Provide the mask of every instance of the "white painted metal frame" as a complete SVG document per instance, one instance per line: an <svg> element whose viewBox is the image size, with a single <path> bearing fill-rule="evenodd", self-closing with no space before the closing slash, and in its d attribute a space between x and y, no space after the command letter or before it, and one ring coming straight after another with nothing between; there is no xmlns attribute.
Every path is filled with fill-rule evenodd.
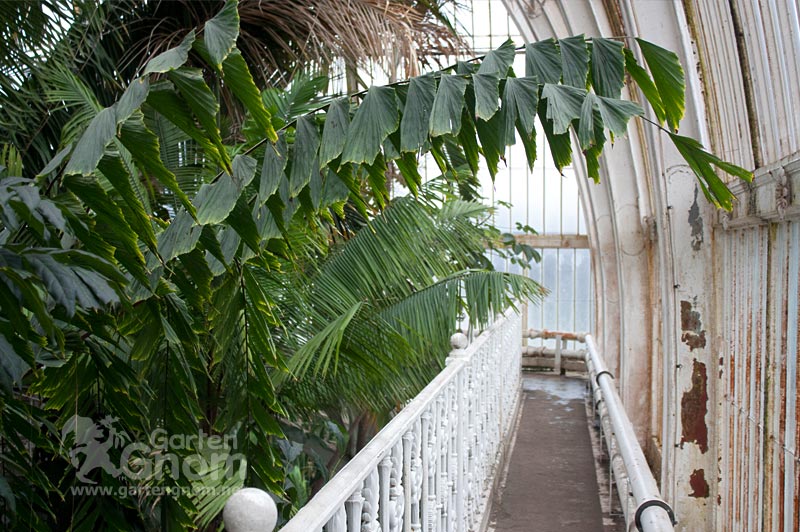
<svg viewBox="0 0 800 532"><path fill-rule="evenodd" d="M509 311L468 345L467 337L459 332L451 338L453 349L443 370L412 400L282 528L282 532L465 532L481 529L491 500L494 478L503 446L512 427L520 395L521 319L519 314ZM247 520L231 512L227 527L237 518L237 524ZM252 530L245 525L232 532Z"/></svg>

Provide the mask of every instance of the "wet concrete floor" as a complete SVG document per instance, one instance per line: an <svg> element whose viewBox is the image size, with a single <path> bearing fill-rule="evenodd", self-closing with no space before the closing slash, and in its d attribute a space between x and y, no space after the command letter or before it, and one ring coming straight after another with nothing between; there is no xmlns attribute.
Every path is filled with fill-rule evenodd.
<svg viewBox="0 0 800 532"><path fill-rule="evenodd" d="M581 378L544 374L527 374L524 378L520 422L502 483L493 503L489 529L498 532L600 532L604 530L593 451L588 427L584 398L586 381Z"/></svg>

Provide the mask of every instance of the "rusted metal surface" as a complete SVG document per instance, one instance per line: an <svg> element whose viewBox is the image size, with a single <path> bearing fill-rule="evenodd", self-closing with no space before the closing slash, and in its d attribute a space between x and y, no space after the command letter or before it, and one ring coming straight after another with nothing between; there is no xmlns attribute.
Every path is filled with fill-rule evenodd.
<svg viewBox="0 0 800 532"><path fill-rule="evenodd" d="M724 263L721 280L725 306L722 327L726 340L722 346L722 372L719 379L724 413L717 425L721 487L717 502L719 530L766 531L772 532L800 530L800 472L797 449L800 442L800 404L797 384L798 332L798 293L800 285L800 223L790 222L766 226L762 224L725 232L719 242Z"/></svg>
<svg viewBox="0 0 800 532"><path fill-rule="evenodd" d="M707 372L705 364L694 360L692 375L692 388L683 394L681 401L681 415L682 435L681 444L688 442L696 443L702 453L706 453L708 449L708 428L706 424L706 416L708 409Z"/></svg>

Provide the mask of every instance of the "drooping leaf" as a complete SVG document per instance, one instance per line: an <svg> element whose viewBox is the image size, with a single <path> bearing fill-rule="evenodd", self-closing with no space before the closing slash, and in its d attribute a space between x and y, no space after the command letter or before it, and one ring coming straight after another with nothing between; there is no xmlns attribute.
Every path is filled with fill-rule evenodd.
<svg viewBox="0 0 800 532"><path fill-rule="evenodd" d="M534 78L507 78L503 98L503 116L505 123L505 144L513 144L515 139L515 126L518 119L528 137L535 129L535 123L538 101L538 81Z"/></svg>
<svg viewBox="0 0 800 532"><path fill-rule="evenodd" d="M147 97L149 93L150 84L146 77L142 77L134 80L130 83L119 100L114 106L116 123L118 124L128 119L135 111L139 110Z"/></svg>
<svg viewBox="0 0 800 532"><path fill-rule="evenodd" d="M283 177L288 158L288 149L284 134L282 132L274 145L270 143L266 146L259 186L259 203L262 204L276 191Z"/></svg>
<svg viewBox="0 0 800 532"><path fill-rule="evenodd" d="M685 110L685 83L684 72L677 55L670 51L642 39L636 38L648 67L652 73L654 83L658 90L663 105L666 122L673 131L677 130Z"/></svg>
<svg viewBox="0 0 800 532"><path fill-rule="evenodd" d="M546 101L547 105L547 118L552 121L553 129L553 134L561 134L566 132L572 120L580 118L581 108L583 101L587 94L586 90L563 85L545 84L542 93L542 99Z"/></svg>
<svg viewBox="0 0 800 532"><path fill-rule="evenodd" d="M430 136L434 137L446 134L457 135L461 126L461 115L465 104L464 96L467 85L467 80L459 76L451 75L442 75L434 100L430 119L429 130Z"/></svg>
<svg viewBox="0 0 800 532"><path fill-rule="evenodd" d="M505 77L511 64L513 63L516 52L514 44L512 40L508 39L498 48L487 53L480 65L477 74L496 74L500 77Z"/></svg>
<svg viewBox="0 0 800 532"><path fill-rule="evenodd" d="M112 184L127 206L128 221L139 237L151 249L156 249L156 240L152 225L144 206L135 192L131 183L133 178L128 172L121 158L117 157L105 156L97 166L107 180Z"/></svg>
<svg viewBox="0 0 800 532"><path fill-rule="evenodd" d="M563 168L569 165L572 161L572 145L569 133L567 132L555 134L552 121L548 119L547 114L548 103L543 97L539 102L538 114L540 123L545 134L550 151L555 164L559 171Z"/></svg>
<svg viewBox="0 0 800 532"><path fill-rule="evenodd" d="M188 54L195 39L195 33L192 29L179 45L159 54L148 62L144 71L144 75L155 73L163 73L180 67L184 65L188 59Z"/></svg>
<svg viewBox="0 0 800 532"><path fill-rule="evenodd" d="M598 98L595 94L590 92L587 95L582 105L579 121L578 134L578 138L582 149L586 149L595 143L595 123L594 119L596 112Z"/></svg>
<svg viewBox="0 0 800 532"><path fill-rule="evenodd" d="M355 114L349 129L342 157L342 163L350 162L372 164L377 156L386 137L398 128L399 116L397 97L393 88L373 86L368 91L365 97Z"/></svg>
<svg viewBox="0 0 800 532"><path fill-rule="evenodd" d="M697 177L702 190L707 199L715 205L730 211L735 197L724 182L718 177L712 165L732 175L751 182L754 176L750 171L722 160L704 149L702 145L694 139L669 132L670 137L678 150Z"/></svg>
<svg viewBox="0 0 800 532"><path fill-rule="evenodd" d="M202 225L222 222L230 213L233 209L240 194L240 190L233 178L225 172L219 179L214 183L209 183L202 185L194 199L194 203L197 208L197 222Z"/></svg>
<svg viewBox="0 0 800 532"><path fill-rule="evenodd" d="M619 98L624 82L624 67L623 44L613 40L595 37L592 41L592 84L596 93L602 97Z"/></svg>
<svg viewBox="0 0 800 532"><path fill-rule="evenodd" d="M588 70L589 55L584 35L582 34L558 40L560 49L563 77L563 83L578 88L585 89Z"/></svg>
<svg viewBox="0 0 800 532"><path fill-rule="evenodd" d="M271 122L269 112L265 109L261 95L255 83L248 67L240 51L234 48L224 60L222 65L223 79L226 85L243 104L258 125L261 136L265 136L274 143L277 139L277 134Z"/></svg>
<svg viewBox="0 0 800 532"><path fill-rule="evenodd" d="M499 77L495 74L476 74L472 77L475 96L475 113L476 117L484 120L488 120L496 113L499 108Z"/></svg>
<svg viewBox="0 0 800 532"><path fill-rule="evenodd" d="M629 101L599 96L597 99L597 105L605 127L611 131L614 136L623 136L627 130L627 123L631 117L643 115L643 110L637 103Z"/></svg>
<svg viewBox="0 0 800 532"><path fill-rule="evenodd" d="M555 40L550 38L526 45L525 49L526 55L526 77L534 77L538 80L540 84L549 83L556 84L560 82L562 75L561 54Z"/></svg>
<svg viewBox="0 0 800 532"><path fill-rule="evenodd" d="M116 134L116 111L112 106L104 109L93 118L85 131L78 141L70 159L65 169L65 175L74 174L89 175L95 170L107 147Z"/></svg>
<svg viewBox="0 0 800 532"><path fill-rule="evenodd" d="M132 155L135 163L145 175L152 175L174 194L190 212L194 212L194 208L185 193L181 188L174 174L166 167L161 159L158 138L145 124L141 111L137 111L121 125L119 139Z"/></svg>
<svg viewBox="0 0 800 532"><path fill-rule="evenodd" d="M420 149L427 141L431 114L436 91L435 78L431 74L411 78L400 128L401 136L401 152L414 152Z"/></svg>
<svg viewBox="0 0 800 532"><path fill-rule="evenodd" d="M296 131L290 179L290 195L295 196L309 181L312 171L318 170L319 166L317 153L320 146L319 132L315 123L313 117L303 116L296 121Z"/></svg>
<svg viewBox="0 0 800 532"><path fill-rule="evenodd" d="M232 174L240 190L242 190L251 183L255 175L257 164L256 159L246 154L236 155L232 163Z"/></svg>
<svg viewBox="0 0 800 532"><path fill-rule="evenodd" d="M487 164L487 168L493 180L497 172L500 159L503 155L505 150L504 133L504 126L505 122L501 113L496 113L490 120L486 121L479 119L475 122L476 129L481 146L484 158Z"/></svg>
<svg viewBox="0 0 800 532"><path fill-rule="evenodd" d="M326 114L326 118L319 153L319 161L320 167L327 166L328 163L341 155L347 136L350 123L350 102L348 97L335 99L330 105Z"/></svg>
<svg viewBox="0 0 800 532"><path fill-rule="evenodd" d="M149 93L147 103L151 107L195 141L202 150L204 154L217 164L224 167L228 157L223 158L220 154L218 146L213 143L197 125L187 102L178 95L169 84L157 84Z"/></svg>
<svg viewBox="0 0 800 532"><path fill-rule="evenodd" d="M226 219L226 223L235 230L242 240L249 248L255 252L260 252L260 240L258 227L252 216L251 211L243 195L240 195L235 203L234 207Z"/></svg>
<svg viewBox="0 0 800 532"><path fill-rule="evenodd" d="M625 66L627 71L639 87L645 97L652 107L658 121L663 125L666 117L662 100L659 92L655 84L647 71L640 66L633 55L633 52L627 48L624 48Z"/></svg>
<svg viewBox="0 0 800 532"><path fill-rule="evenodd" d="M221 68L224 61L234 47L239 34L239 17L236 0L228 0L220 12L214 17L206 23L203 29L203 41L210 58L214 63L217 68Z"/></svg>
<svg viewBox="0 0 800 532"><path fill-rule="evenodd" d="M174 258L194 250L200 238L203 228L195 223L193 219L187 212L182 210L178 213L167 227L158 237L158 250L164 261L168 262Z"/></svg>
<svg viewBox="0 0 800 532"><path fill-rule="evenodd" d="M202 127L211 143L217 147L218 154L224 163L222 167L227 168L230 164L226 151L223 145L217 122L217 115L219 111L219 104L204 79L201 70L182 67L168 73L169 78L182 95Z"/></svg>

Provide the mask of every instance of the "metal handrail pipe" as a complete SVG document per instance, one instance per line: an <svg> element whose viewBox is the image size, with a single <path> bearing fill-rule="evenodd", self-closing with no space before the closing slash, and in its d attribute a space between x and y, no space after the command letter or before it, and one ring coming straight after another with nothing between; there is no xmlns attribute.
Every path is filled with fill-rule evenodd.
<svg viewBox="0 0 800 532"><path fill-rule="evenodd" d="M548 348L539 346L523 346L522 353L523 357L528 356L544 357L551 358L555 357L557 350L552 348ZM563 359L572 360L584 361L586 354L584 350L562 350L560 354Z"/></svg>
<svg viewBox="0 0 800 532"><path fill-rule="evenodd" d="M628 487L618 486L618 493L627 488L632 495L636 509L635 517L636 527L643 532L674 532L673 516L671 508L661 497L660 492L637 439L631 422L627 415L613 382L613 377L598 352L592 337L588 333L585 337L587 349L587 364L591 361L592 378L601 392L604 405L610 419L617 450L622 457L627 475Z"/></svg>
<svg viewBox="0 0 800 532"><path fill-rule="evenodd" d="M540 338L543 339L558 339L570 341L575 341L583 343L587 334L585 333L562 331L553 331L544 329L540 330L536 329L527 329L523 331L523 338L534 339Z"/></svg>

